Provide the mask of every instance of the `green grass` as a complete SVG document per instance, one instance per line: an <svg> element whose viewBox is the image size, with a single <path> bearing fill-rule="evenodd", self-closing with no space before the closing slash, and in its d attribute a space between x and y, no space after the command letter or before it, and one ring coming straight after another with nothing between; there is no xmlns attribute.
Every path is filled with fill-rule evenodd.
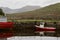
<svg viewBox="0 0 60 40"><path fill-rule="evenodd" d="M17 22L31 22L35 21L42 22L60 22L60 20L8 20L8 21L12 22L10 21Z"/></svg>

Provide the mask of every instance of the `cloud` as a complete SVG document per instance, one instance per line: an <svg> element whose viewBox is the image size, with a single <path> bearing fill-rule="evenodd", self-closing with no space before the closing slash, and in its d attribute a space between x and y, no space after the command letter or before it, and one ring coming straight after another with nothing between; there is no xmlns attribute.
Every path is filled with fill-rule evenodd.
<svg viewBox="0 0 60 40"><path fill-rule="evenodd" d="M46 6L57 3L60 3L60 0L47 0L49 1L45 1L44 4L43 2L41 6L43 7Z"/></svg>
<svg viewBox="0 0 60 40"><path fill-rule="evenodd" d="M60 0L38 0L34 1L36 0L30 0L32 1L28 3L31 5L38 5L44 7L44 6L48 6L48 5L60 2Z"/></svg>
<svg viewBox="0 0 60 40"><path fill-rule="evenodd" d="M43 6L41 7L45 6L55 3L60 2L60 0L0 0L0 7L8 7L14 9L20 8L27 5L34 5Z"/></svg>
<svg viewBox="0 0 60 40"><path fill-rule="evenodd" d="M0 6L12 8L13 9L22 7L26 5L27 5L28 0L3 0L1 1L0 2Z"/></svg>

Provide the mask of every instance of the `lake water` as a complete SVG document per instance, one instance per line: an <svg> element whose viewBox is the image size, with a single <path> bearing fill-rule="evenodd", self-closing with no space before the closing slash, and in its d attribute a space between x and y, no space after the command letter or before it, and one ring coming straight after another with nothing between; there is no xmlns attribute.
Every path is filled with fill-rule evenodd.
<svg viewBox="0 0 60 40"><path fill-rule="evenodd" d="M25 37L21 36L23 37L16 36L15 37L7 38L9 40L60 40L60 37L51 37L39 36L23 36Z"/></svg>

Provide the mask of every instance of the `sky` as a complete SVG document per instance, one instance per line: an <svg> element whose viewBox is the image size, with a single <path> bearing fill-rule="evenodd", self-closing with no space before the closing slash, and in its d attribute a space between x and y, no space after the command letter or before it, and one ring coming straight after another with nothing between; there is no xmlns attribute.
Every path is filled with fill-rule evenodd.
<svg viewBox="0 0 60 40"><path fill-rule="evenodd" d="M60 4L60 0L0 0L0 7L7 7L12 9L16 9L21 8L28 5L35 6L39 6L44 7L49 5L54 4L59 2Z"/></svg>

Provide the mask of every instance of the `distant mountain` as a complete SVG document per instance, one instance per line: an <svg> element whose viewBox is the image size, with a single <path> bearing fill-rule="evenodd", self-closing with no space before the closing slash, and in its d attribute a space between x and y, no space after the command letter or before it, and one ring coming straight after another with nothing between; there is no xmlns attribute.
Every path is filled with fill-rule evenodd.
<svg viewBox="0 0 60 40"><path fill-rule="evenodd" d="M42 8L32 11L25 12L21 13L16 13L9 16L11 16L16 15L14 16L19 16L23 19L38 19L51 20L60 20L60 3L56 3L58 4L55 4Z"/></svg>
<svg viewBox="0 0 60 40"><path fill-rule="evenodd" d="M40 6L27 6L23 7L19 9L12 9L5 7L1 7L5 13L9 14L12 13L19 13L29 11L35 10L40 8Z"/></svg>

